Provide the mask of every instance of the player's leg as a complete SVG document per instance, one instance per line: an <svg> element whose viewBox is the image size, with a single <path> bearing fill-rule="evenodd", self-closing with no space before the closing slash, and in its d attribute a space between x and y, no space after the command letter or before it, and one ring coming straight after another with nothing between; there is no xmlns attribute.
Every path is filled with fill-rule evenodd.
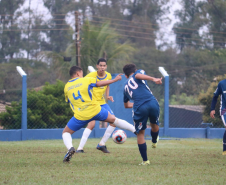
<svg viewBox="0 0 226 185"><path fill-rule="evenodd" d="M150 132L152 139L152 148L156 148L157 147L157 143L159 139L159 120L158 122L160 111L159 105L157 101L158 100L153 100L149 102L148 103L149 117L151 128L151 132Z"/></svg>
<svg viewBox="0 0 226 185"><path fill-rule="evenodd" d="M128 130L134 133L135 134L136 134L135 130L136 131L134 126L126 121L118 118L113 115L111 115L108 111L108 116L106 120L104 121L106 121L113 124L117 127L123 129Z"/></svg>
<svg viewBox="0 0 226 185"><path fill-rule="evenodd" d="M104 153L110 153L107 149L106 144L107 140L108 140L112 133L115 129L116 126L113 124L109 124L109 125L106 130L103 137L102 138L100 142L97 146L96 148L99 150L100 150Z"/></svg>
<svg viewBox="0 0 226 185"><path fill-rule="evenodd" d="M149 165L150 163L150 162L147 157L147 147L146 142L144 138L145 132L145 130L140 130L138 134L137 135L137 142L139 150L140 153L143 160L144 161L140 164L138 165Z"/></svg>
<svg viewBox="0 0 226 185"><path fill-rule="evenodd" d="M222 155L226 155L226 125L225 127L225 131L223 137L223 151Z"/></svg>
<svg viewBox="0 0 226 185"><path fill-rule="evenodd" d="M115 125L110 123L105 132L104 135L101 140L99 144L100 146L104 146L107 141L115 129L116 126Z"/></svg>
<svg viewBox="0 0 226 185"><path fill-rule="evenodd" d="M136 134L135 131L136 131L134 126L126 121L115 117L115 116L109 113L106 109L102 108L101 107L101 111L92 119L96 120L108 122L115 125L117 127L123 129L128 130L134 133L135 134Z"/></svg>
<svg viewBox="0 0 226 185"><path fill-rule="evenodd" d="M157 146L157 145L159 138L159 126L156 124L154 124L150 123L151 127L151 131L152 143L152 148L156 148Z"/></svg>
<svg viewBox="0 0 226 185"><path fill-rule="evenodd" d="M122 120L118 118L117 118L109 112L104 108L101 108L101 111L92 119L95 120L96 120L108 122L112 124L113 124L119 128L128 130L136 134L135 129L135 127L129 123L124 120ZM107 148L106 147L107 146L103 146L103 148L106 148L107 151ZM97 148L98 150L98 145Z"/></svg>
<svg viewBox="0 0 226 185"><path fill-rule="evenodd" d="M226 155L226 115L221 115L222 120L225 127L225 131L223 137L223 151L222 155Z"/></svg>
<svg viewBox="0 0 226 185"><path fill-rule="evenodd" d="M140 153L143 160L143 162L139 165L149 165L150 163L150 162L147 157L147 147L146 142L144 137L145 135L145 130L147 126L148 114L148 110L146 104L144 104L140 106L139 109L136 110L133 115L133 119L135 124L135 127L137 135L137 142L139 150Z"/></svg>
<svg viewBox="0 0 226 185"><path fill-rule="evenodd" d="M110 123L105 132L103 137L102 138L100 142L97 146L97 150L98 149L105 153L111 153L107 150L106 146L106 143L109 138L110 137L112 133L115 129L116 126L115 125ZM114 115L113 111L110 108L108 104L104 104L102 105L101 106L101 107L106 109L111 115Z"/></svg>
<svg viewBox="0 0 226 185"><path fill-rule="evenodd" d="M82 137L80 141L80 143L76 151L76 153L84 153L84 150L83 149L86 143L88 138L92 131L95 125L95 120L94 120L90 122L89 122L83 133Z"/></svg>
<svg viewBox="0 0 226 185"><path fill-rule="evenodd" d="M62 135L63 141L68 150L68 151L65 156L63 162L69 162L75 152L75 150L72 143L72 139L71 135L76 131L80 129L90 121L84 121L78 120L74 117L72 117L67 124L63 131Z"/></svg>
<svg viewBox="0 0 226 185"><path fill-rule="evenodd" d="M72 143L72 139L71 135L75 132L72 130L66 125L66 126L63 131L62 135L63 141L68 150L68 151L65 156L63 160L63 162L69 162L71 158L75 152L75 150Z"/></svg>

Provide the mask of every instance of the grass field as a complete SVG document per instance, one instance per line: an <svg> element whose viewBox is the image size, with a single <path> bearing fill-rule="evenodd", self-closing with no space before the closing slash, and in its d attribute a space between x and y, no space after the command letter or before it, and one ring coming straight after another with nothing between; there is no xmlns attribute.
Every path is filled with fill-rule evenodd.
<svg viewBox="0 0 226 185"><path fill-rule="evenodd" d="M120 145L115 144L111 139L107 142L108 149L112 152L109 154L105 154L99 151L95 148L100 139L89 139L84 149L86 153L82 154L75 154L69 164L63 164L63 160L66 150L62 140L29 141L13 142L0 142L0 184L184 184L226 184L226 177L225 173L226 163L226 156L222 156L222 140L191 139L171 140L160 140L157 149L152 149L150 140L147 141L148 147L148 157L151 162L150 166L139 166L138 164L142 161L138 150L135 138L129 138L124 144ZM73 140L75 148L78 146L79 140Z"/></svg>

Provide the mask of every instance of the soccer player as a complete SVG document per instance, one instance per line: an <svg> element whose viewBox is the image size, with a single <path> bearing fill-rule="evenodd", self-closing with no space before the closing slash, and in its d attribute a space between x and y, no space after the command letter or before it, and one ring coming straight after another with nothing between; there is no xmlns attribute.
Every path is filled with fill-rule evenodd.
<svg viewBox="0 0 226 185"><path fill-rule="evenodd" d="M150 163L147 157L147 148L146 143L144 137L146 127L148 119L149 119L151 127L152 144L152 148L156 148L159 136L159 123L158 119L159 119L160 110L158 102L152 93L147 84L146 79L154 82L157 84L162 84L162 78L156 78L146 75L144 70L137 70L135 64L126 64L123 68L126 78L128 79L125 85L124 90L124 104L125 108L133 108L133 118L137 135L137 141L139 150L143 161L140 165L149 165ZM133 100L134 103L131 103L130 100Z"/></svg>
<svg viewBox="0 0 226 185"><path fill-rule="evenodd" d="M106 103L104 95L106 92L106 98L111 101L114 102L113 97L111 96L109 96L109 86L104 86L102 87L94 87L93 90L93 95L97 101L98 101L101 106L102 107L109 111L110 114L114 115L114 114L107 103ZM96 68L99 70L92 72L85 76L88 77L92 77L97 79L97 81L107 80L111 80L112 78L111 74L106 71L107 67L107 63L105 59L104 58L100 58L97 63ZM84 153L83 147L85 146L87 140L93 129L95 125L95 120L94 120L90 122L89 122L83 133L80 143L76 151L76 153ZM115 125L110 123L110 124L107 128L103 137L100 142L97 146L96 148L99 150L100 150L105 153L110 153L107 149L106 145L105 144L114 130L115 130Z"/></svg>
<svg viewBox="0 0 226 185"><path fill-rule="evenodd" d="M94 78L88 77L83 78L83 73L82 68L76 66L72 66L69 73L72 79L68 81L64 88L65 98L66 102L70 103L71 108L74 113L74 115L69 121L65 127L62 134L63 141L68 150L62 162L69 162L72 156L76 152L72 144L72 139L71 135L80 129L88 123L93 120L105 121L111 123L120 128L128 130L135 133L135 127L129 123L116 117L108 112L109 111L102 107L100 105L93 96L92 91L93 87L100 87L108 85L122 79L121 78L121 74L117 75L115 79L111 80L102 81L98 81Z"/></svg>
<svg viewBox="0 0 226 185"><path fill-rule="evenodd" d="M219 95L221 95L221 101L220 112L221 118L225 127L225 130L226 128L226 79L221 81L220 81L212 99L211 108L210 116L211 118L215 118L214 113L215 115L215 108L217 101ZM226 130L225 131L223 137L223 151L222 155L226 155Z"/></svg>

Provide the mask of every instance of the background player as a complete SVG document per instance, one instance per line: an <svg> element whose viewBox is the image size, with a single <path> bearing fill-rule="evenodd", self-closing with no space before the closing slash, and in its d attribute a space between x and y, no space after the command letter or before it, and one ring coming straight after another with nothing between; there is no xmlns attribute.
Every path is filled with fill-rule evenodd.
<svg viewBox="0 0 226 185"><path fill-rule="evenodd" d="M158 84L162 84L162 78L156 78L146 75L144 70L137 70L135 64L126 64L123 68L126 78L128 78L124 88L124 104L125 108L133 108L133 118L137 135L137 141L140 153L144 161L139 165L146 165L151 164L147 158L147 148L146 143L144 137L146 126L149 117L151 127L152 145L153 148L156 148L158 139L159 129L159 123L158 119L159 119L160 110L159 105L156 99L150 90L147 84L146 80L150 80ZM134 103L128 101L133 99Z"/></svg>
<svg viewBox="0 0 226 185"><path fill-rule="evenodd" d="M214 94L211 105L211 110L210 114L211 118L215 118L214 116L215 112L215 108L217 101L219 95L221 95L221 100L220 104L221 104L220 108L220 112L221 118L225 127L225 130L226 128L226 79L221 81L220 81L216 90L214 93ZM225 131L223 137L223 151L222 155L226 155L226 130Z"/></svg>
<svg viewBox="0 0 226 185"><path fill-rule="evenodd" d="M105 86L101 87L94 87L93 90L93 95L100 105L113 115L114 115L108 104L106 103L104 95L106 92L106 98L111 101L113 102L114 101L112 96L109 96L109 86ZM105 59L104 58L100 58L97 63L96 68L99 70L92 72L85 76L88 77L92 77L97 79L97 81L109 80L113 79L112 78L111 74L106 71L107 67L107 63ZM94 120L90 122L89 122L83 133L80 143L76 151L76 153L84 153L83 147L85 146L87 140L93 129L95 125L95 120ZM115 129L115 125L114 124L110 124L107 128L103 137L100 142L97 146L97 149L100 150L105 153L110 153L107 149L106 145L105 144Z"/></svg>
<svg viewBox="0 0 226 185"><path fill-rule="evenodd" d="M115 79L111 80L101 81L97 82L95 78L87 77L83 78L83 73L82 68L75 66L70 69L69 73L72 79L68 81L64 88L65 98L66 102L70 103L71 108L74 113L74 115L69 121L63 131L62 135L63 141L68 150L68 151L64 158L63 162L69 162L72 156L76 152L72 144L72 139L71 134L80 129L88 123L93 120L105 121L111 123L120 128L128 130L135 133L135 127L129 123L116 117L108 112L105 108L101 107L92 94L92 87L99 87L111 84L121 79L121 74L117 75Z"/></svg>

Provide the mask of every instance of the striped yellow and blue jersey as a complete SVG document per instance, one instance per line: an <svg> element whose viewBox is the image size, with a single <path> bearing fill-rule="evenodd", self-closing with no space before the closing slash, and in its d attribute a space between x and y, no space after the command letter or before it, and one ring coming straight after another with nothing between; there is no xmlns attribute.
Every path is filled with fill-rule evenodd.
<svg viewBox="0 0 226 185"><path fill-rule="evenodd" d="M71 108L74 113L74 117L79 120L88 120L92 118L100 112L101 108L99 103L93 96L93 87L96 87L96 82L98 81L94 78L87 77L83 78L74 78L68 81L64 89L65 97L65 101L69 103Z"/></svg>
<svg viewBox="0 0 226 185"><path fill-rule="evenodd" d="M94 98L98 101L100 105L106 104L106 102L104 96L107 86L102 86L104 87L94 87L93 90L93 94ZM97 73L97 71L93 71L95 72L92 72L86 75L86 77L92 77L96 79L98 81L111 80L112 78L111 74L105 71L105 75L106 74L104 77L100 78Z"/></svg>

